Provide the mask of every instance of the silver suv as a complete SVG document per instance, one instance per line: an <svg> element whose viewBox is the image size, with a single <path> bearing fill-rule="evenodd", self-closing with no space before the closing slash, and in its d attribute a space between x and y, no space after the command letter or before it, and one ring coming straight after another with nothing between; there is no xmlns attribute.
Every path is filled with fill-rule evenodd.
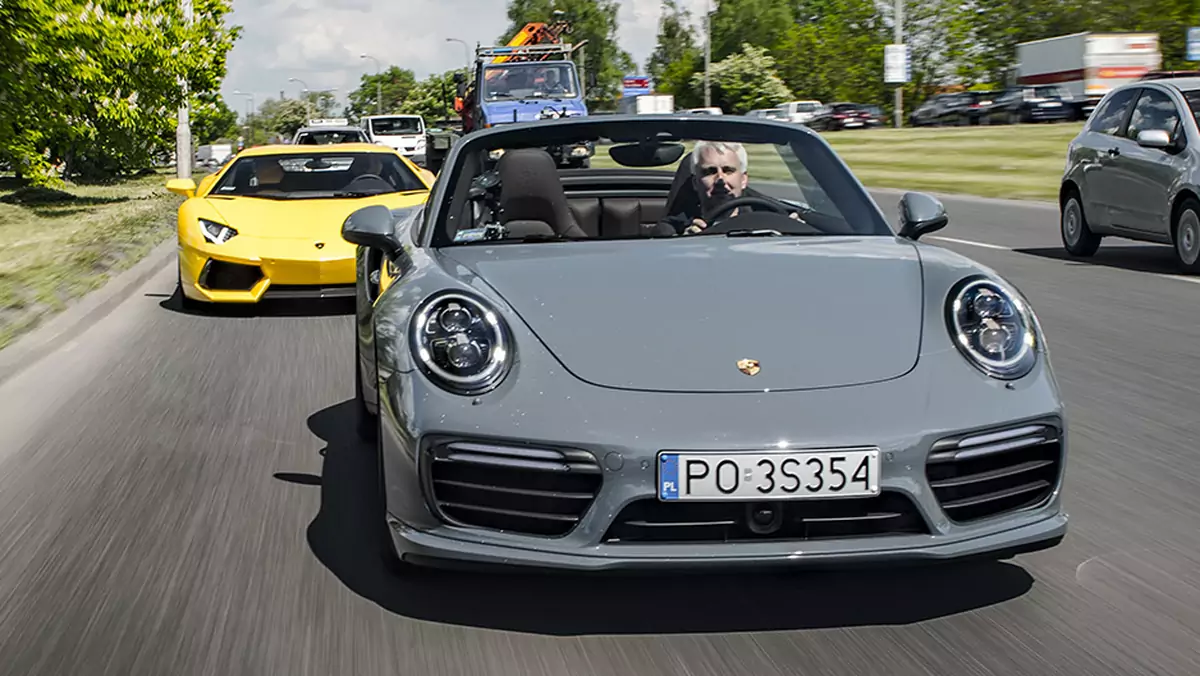
<svg viewBox="0 0 1200 676"><path fill-rule="evenodd" d="M1095 254L1104 235L1172 245L1180 265L1186 272L1200 273L1200 133L1197 117L1200 112L1200 78L1180 78L1130 83L1116 88L1103 98L1078 136L1071 141L1060 192L1060 226L1063 244L1068 254L1084 257Z"/></svg>

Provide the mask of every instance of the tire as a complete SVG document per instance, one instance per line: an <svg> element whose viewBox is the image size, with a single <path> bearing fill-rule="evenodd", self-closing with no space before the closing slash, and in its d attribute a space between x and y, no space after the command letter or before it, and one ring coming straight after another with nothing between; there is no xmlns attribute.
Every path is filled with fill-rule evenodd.
<svg viewBox="0 0 1200 676"><path fill-rule="evenodd" d="M355 360L354 364L355 378L355 415L356 431L361 440L368 441L378 441L378 416L371 413L366 406L364 394L364 385L362 377L360 345L356 333L355 338Z"/></svg>
<svg viewBox="0 0 1200 676"><path fill-rule="evenodd" d="M1173 231L1174 249L1177 261L1181 269L1188 274L1200 274L1200 201L1188 196L1183 202L1178 209L1173 225Z"/></svg>
<svg viewBox="0 0 1200 676"><path fill-rule="evenodd" d="M1094 234L1090 229L1086 220L1078 192L1072 190L1063 204L1060 211L1060 234L1064 248L1070 256L1081 257L1089 257L1095 254L1101 244L1101 237Z"/></svg>

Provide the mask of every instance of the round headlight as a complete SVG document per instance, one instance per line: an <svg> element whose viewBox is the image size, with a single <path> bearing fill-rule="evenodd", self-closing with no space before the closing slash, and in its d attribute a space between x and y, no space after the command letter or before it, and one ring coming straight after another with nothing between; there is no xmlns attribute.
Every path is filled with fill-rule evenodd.
<svg viewBox="0 0 1200 676"><path fill-rule="evenodd" d="M416 311L410 333L413 352L424 373L440 386L454 393L465 395L480 394L496 387L508 372L512 355L511 339L507 326L497 312L482 300L461 292L445 292L435 294L423 302Z"/></svg>
<svg viewBox="0 0 1200 676"><path fill-rule="evenodd" d="M989 376L1000 379L1016 379L1028 374L1036 363L1038 350L1036 322L1030 309L1017 294L995 280L977 277L963 280L950 293L946 310L948 327L955 345L968 361Z"/></svg>

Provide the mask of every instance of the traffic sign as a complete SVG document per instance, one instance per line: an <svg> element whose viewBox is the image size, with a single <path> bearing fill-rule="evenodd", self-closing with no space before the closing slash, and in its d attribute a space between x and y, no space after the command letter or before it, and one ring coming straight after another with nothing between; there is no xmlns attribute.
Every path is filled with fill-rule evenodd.
<svg viewBox="0 0 1200 676"><path fill-rule="evenodd" d="M1200 61L1200 27L1192 27L1187 30L1186 43L1187 41L1187 54L1186 59L1193 62Z"/></svg>
<svg viewBox="0 0 1200 676"><path fill-rule="evenodd" d="M911 64L907 44L891 44L885 46L884 79L886 84L898 84L907 83L911 77Z"/></svg>
<svg viewBox="0 0 1200 676"><path fill-rule="evenodd" d="M651 93L651 82L649 76L631 75L623 78L623 85L622 96L633 96L646 95Z"/></svg>

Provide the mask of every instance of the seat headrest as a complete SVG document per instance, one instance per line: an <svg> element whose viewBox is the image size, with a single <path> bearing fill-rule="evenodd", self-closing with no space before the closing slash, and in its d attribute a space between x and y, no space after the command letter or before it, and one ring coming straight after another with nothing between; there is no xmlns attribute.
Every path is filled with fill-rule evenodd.
<svg viewBox="0 0 1200 676"><path fill-rule="evenodd" d="M500 222L505 223L512 221L540 221L549 225L555 233L571 236L582 236L579 228L570 210L557 168L557 164L546 150L535 148L508 150L500 159L497 169L501 183L500 206Z"/></svg>
<svg viewBox="0 0 1200 676"><path fill-rule="evenodd" d="M691 154L687 153L681 161L675 174L668 196L666 207L666 214L673 215L684 213L691 217L700 217L700 198L693 181L693 170L694 164Z"/></svg>

